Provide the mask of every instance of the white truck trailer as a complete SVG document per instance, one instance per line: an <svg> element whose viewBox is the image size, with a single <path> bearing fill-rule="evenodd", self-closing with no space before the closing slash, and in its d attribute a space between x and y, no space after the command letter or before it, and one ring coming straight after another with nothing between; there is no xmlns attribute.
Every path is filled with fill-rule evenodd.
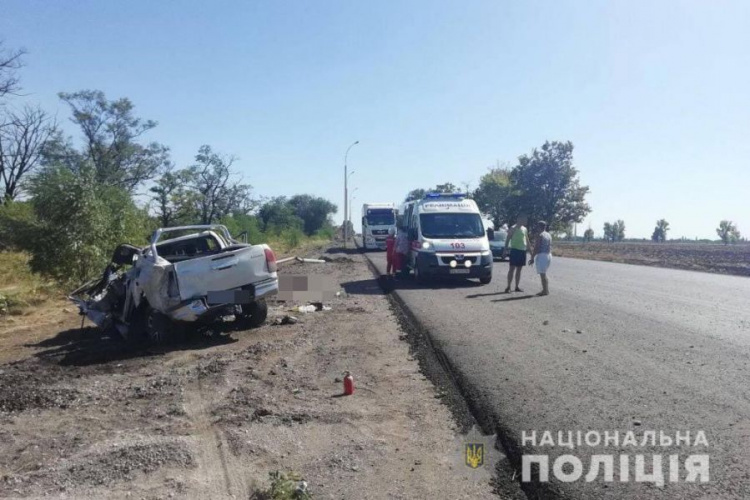
<svg viewBox="0 0 750 500"><path fill-rule="evenodd" d="M394 203L364 203L362 211L362 237L365 250L378 249L384 250L386 247L386 240L389 230L396 227L396 219L397 211Z"/></svg>

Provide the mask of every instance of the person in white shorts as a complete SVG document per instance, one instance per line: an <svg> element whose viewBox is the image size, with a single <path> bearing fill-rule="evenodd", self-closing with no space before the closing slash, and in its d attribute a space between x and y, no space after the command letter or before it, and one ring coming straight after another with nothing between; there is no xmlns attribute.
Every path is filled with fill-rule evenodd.
<svg viewBox="0 0 750 500"><path fill-rule="evenodd" d="M543 290L536 295L540 296L549 295L547 272L551 263L551 236L547 231L547 223L544 221L539 221L536 227L537 235L529 265L535 264L536 271L540 276Z"/></svg>

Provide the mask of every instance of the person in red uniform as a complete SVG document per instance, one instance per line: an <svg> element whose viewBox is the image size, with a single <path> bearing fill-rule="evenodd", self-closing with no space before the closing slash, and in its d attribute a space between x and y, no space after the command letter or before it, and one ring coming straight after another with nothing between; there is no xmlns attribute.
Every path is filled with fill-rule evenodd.
<svg viewBox="0 0 750 500"><path fill-rule="evenodd" d="M395 227L390 227L388 236L386 239L386 247L387 269L387 275L390 277L395 276L396 266L395 245L396 241L395 234Z"/></svg>

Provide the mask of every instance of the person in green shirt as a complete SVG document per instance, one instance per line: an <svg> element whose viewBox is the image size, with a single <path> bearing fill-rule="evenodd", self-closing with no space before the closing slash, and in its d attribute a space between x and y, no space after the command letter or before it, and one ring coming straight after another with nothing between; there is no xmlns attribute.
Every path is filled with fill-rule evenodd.
<svg viewBox="0 0 750 500"><path fill-rule="evenodd" d="M509 230L506 239L506 248L510 248L509 267L509 271L507 277L507 287L504 293L510 293L512 281L515 273L515 291L520 292L524 291L519 287L521 272L526 263L526 258L527 252L531 245L528 236L528 232L525 226L527 222L527 217L523 216L519 216L515 224Z"/></svg>

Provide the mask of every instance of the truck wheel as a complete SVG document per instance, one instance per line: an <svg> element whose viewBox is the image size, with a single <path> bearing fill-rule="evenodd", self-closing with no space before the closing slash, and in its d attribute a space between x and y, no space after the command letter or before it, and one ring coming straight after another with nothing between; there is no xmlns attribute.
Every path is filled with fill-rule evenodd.
<svg viewBox="0 0 750 500"><path fill-rule="evenodd" d="M264 323L267 317L268 311L267 302L263 298L252 303L243 305L242 310L241 319L248 327L253 328L258 327Z"/></svg>
<svg viewBox="0 0 750 500"><path fill-rule="evenodd" d="M172 340L172 326L168 317L148 307L146 319L145 331L147 339L152 345L163 345Z"/></svg>
<svg viewBox="0 0 750 500"><path fill-rule="evenodd" d="M479 281L480 281L481 284L485 285L490 283L492 279L492 275L491 275L484 277L480 277Z"/></svg>

